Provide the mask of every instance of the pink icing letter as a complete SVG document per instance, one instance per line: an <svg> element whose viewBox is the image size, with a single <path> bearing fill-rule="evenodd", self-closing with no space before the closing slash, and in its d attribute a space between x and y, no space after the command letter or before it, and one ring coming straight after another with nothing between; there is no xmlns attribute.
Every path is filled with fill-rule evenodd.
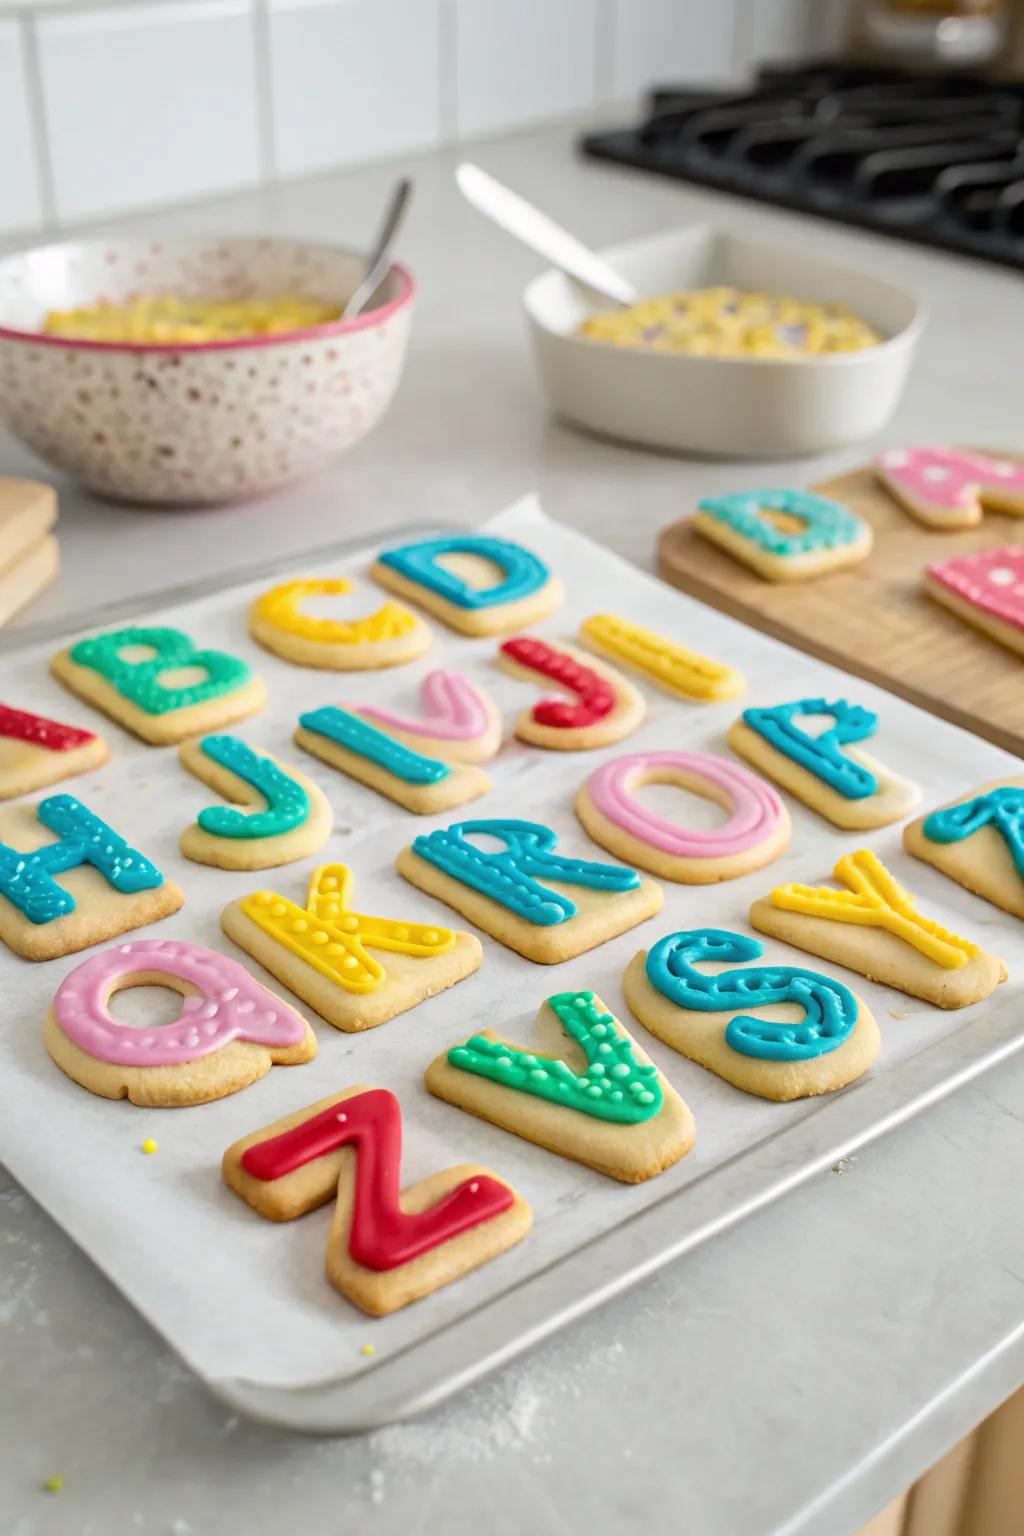
<svg viewBox="0 0 1024 1536"><path fill-rule="evenodd" d="M976 505L979 495L986 489L1024 498L1024 466L958 450L941 448L897 448L883 452L875 462L884 474L921 502L946 510L966 508Z"/></svg>
<svg viewBox="0 0 1024 1536"><path fill-rule="evenodd" d="M711 859L732 856L762 844L772 835L785 811L776 790L747 769L711 754L667 750L626 755L602 765L587 782L587 789L596 809L622 830L657 849L672 856ZM724 791L733 810L727 825L710 831L682 827L641 806L632 792L639 781L655 782L658 770L675 770Z"/></svg>
<svg viewBox="0 0 1024 1536"><path fill-rule="evenodd" d="M469 679L454 671L439 668L424 678L421 688L423 719L412 719L377 706L367 705L355 706L357 714L411 735L442 740L469 741L481 736L487 729L489 722L487 711L479 691Z"/></svg>
<svg viewBox="0 0 1024 1536"><path fill-rule="evenodd" d="M1024 628L1024 546L1006 546L989 548L976 553L937 562L927 568L932 579L968 603L1014 627Z"/></svg>

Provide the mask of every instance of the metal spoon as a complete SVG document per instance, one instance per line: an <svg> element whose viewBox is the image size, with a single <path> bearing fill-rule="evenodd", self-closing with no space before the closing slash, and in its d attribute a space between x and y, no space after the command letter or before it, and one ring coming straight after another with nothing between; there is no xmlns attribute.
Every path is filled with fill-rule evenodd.
<svg viewBox="0 0 1024 1536"><path fill-rule="evenodd" d="M457 167L455 175L459 188L470 203L504 229L568 274L580 280L600 294L624 306L636 303L639 297L637 290L604 260L534 206L473 164L465 162Z"/></svg>
<svg viewBox="0 0 1024 1536"><path fill-rule="evenodd" d="M391 253L405 216L412 194L413 184L410 178L402 178L393 189L366 271L360 283L343 307L342 318L347 319L358 315L367 305L374 295L391 264Z"/></svg>

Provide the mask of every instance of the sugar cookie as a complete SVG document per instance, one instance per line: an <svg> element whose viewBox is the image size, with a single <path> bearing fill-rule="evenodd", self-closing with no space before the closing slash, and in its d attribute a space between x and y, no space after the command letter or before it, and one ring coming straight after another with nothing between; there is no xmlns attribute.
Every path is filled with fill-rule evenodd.
<svg viewBox="0 0 1024 1536"><path fill-rule="evenodd" d="M1002 961L922 915L909 894L869 849L862 849L838 859L833 876L845 889L784 884L753 904L749 915L753 928L944 1008L962 1008L987 997L1008 974Z"/></svg>
<svg viewBox="0 0 1024 1536"><path fill-rule="evenodd" d="M841 699L806 698L770 707L748 709L731 727L728 737L731 748L838 828L864 830L884 826L907 815L921 801L920 787L896 774L855 744L874 736L880 720L875 712ZM812 717L828 717L833 723L817 736L802 727L798 721Z"/></svg>
<svg viewBox="0 0 1024 1536"><path fill-rule="evenodd" d="M815 494L788 489L774 489L703 499L692 519L693 530L768 580L782 582L809 579L864 561L872 549L873 538L870 526L845 506Z"/></svg>
<svg viewBox="0 0 1024 1536"><path fill-rule="evenodd" d="M1012 776L991 781L909 824L904 831L904 846L910 854L933 866L971 892L1017 917L1024 918L1024 776Z"/></svg>
<svg viewBox="0 0 1024 1536"><path fill-rule="evenodd" d="M0 810L0 940L16 953L33 961L69 954L155 921L179 909L185 900L181 890L98 816L69 794L55 794L35 804L20 803Z"/></svg>
<svg viewBox="0 0 1024 1536"><path fill-rule="evenodd" d="M965 621L1008 648L1024 654L1024 546L1011 545L985 549L931 564L926 569L923 581L925 592Z"/></svg>
<svg viewBox="0 0 1024 1536"><path fill-rule="evenodd" d="M537 1027L550 1033L556 1024L569 1042L568 1054L576 1060L574 1066L553 1050L528 1050L486 1030L440 1054L428 1068L424 1078L431 1093L548 1150L587 1165L608 1176L632 1184L657 1176L691 1149L696 1133L692 1112L594 991L567 991L548 998L537 1015Z"/></svg>
<svg viewBox="0 0 1024 1536"><path fill-rule="evenodd" d="M0 800L16 797L88 771L108 760L109 750L103 738L87 730L51 720L27 711L22 711L0 703Z"/></svg>
<svg viewBox="0 0 1024 1536"><path fill-rule="evenodd" d="M396 867L411 884L438 898L511 949L538 963L550 964L574 957L633 927L660 910L663 898L660 886L629 868L565 857L555 852L557 834L544 824L505 819L454 822L449 827L420 836L397 856ZM484 851L470 840L474 835L495 838L504 845L499 851Z"/></svg>
<svg viewBox="0 0 1024 1536"><path fill-rule="evenodd" d="M225 933L327 1021L346 1033L373 1028L462 980L480 968L484 953L476 936L430 924L366 915L351 908L353 878L347 866L331 863L315 870L310 878L305 910L277 892L262 890L231 902L220 918Z"/></svg>
<svg viewBox="0 0 1024 1536"><path fill-rule="evenodd" d="M1024 465L986 455L942 447L896 448L883 451L875 460L875 472L882 484L921 524L942 529L976 527L982 520L983 508L1024 517Z"/></svg>
<svg viewBox="0 0 1024 1536"><path fill-rule="evenodd" d="M244 660L217 649L197 650L187 634L175 628L131 626L80 641L52 658L51 671L69 689L149 744L166 745L227 725L262 708L266 701L266 688ZM206 675L200 682L166 682L163 678L198 671ZM146 652L142 658L125 656L125 652Z"/></svg>
<svg viewBox="0 0 1024 1536"><path fill-rule="evenodd" d="M353 705L353 712L388 732L391 736L426 755L439 757L448 762L480 763L493 758L501 746L502 728L501 714L486 693L465 675L449 669L438 669L427 674L421 685L422 717L410 717L370 704Z"/></svg>
<svg viewBox="0 0 1024 1536"><path fill-rule="evenodd" d="M519 715L514 731L520 739L544 748L574 751L608 746L622 739L641 723L647 710L643 698L632 684L605 663L595 662L569 646L558 646L536 637L520 636L501 643L498 664L513 675L546 685L550 683L575 696L571 701L557 697L546 697Z"/></svg>
<svg viewBox="0 0 1024 1536"><path fill-rule="evenodd" d="M90 957L68 973L57 992L46 1022L45 1044L53 1060L67 1075L94 1094L150 1107L182 1107L224 1098L258 1080L273 1066L305 1063L316 1056L317 1039L303 1017L258 983L237 961L200 946L176 940L143 940L123 944ZM178 1018L170 1024L149 1028L123 1024L111 1016L108 1005L113 994L133 987L157 985L179 992L184 1002Z"/></svg>
<svg viewBox="0 0 1024 1536"><path fill-rule="evenodd" d="M695 969L699 962L729 963L759 959L765 946L749 936L718 929L703 928L670 934L632 959L623 982L628 1006L643 1025L672 1048L746 1092L774 1101L786 1101L833 1091L860 1077L879 1055L879 1027L864 1002L842 983L814 971L782 965L733 968L709 974ZM756 1017L748 1010L773 1009L771 1019Z"/></svg>
<svg viewBox="0 0 1024 1536"><path fill-rule="evenodd" d="M345 1296L370 1315L383 1316L425 1296L496 1257L526 1236L533 1222L530 1207L508 1183L476 1164L458 1164L401 1189L402 1115L399 1100L388 1090L360 1085L329 1096L233 1143L223 1155L223 1182L258 1212L274 1221L291 1221L337 1197L326 1250L326 1278Z"/></svg>
<svg viewBox="0 0 1024 1536"><path fill-rule="evenodd" d="M491 536L470 533L416 541L380 555L370 573L383 586L413 600L459 633L480 636L521 628L542 619L562 604L564 593L561 582L536 555L516 543Z"/></svg>
<svg viewBox="0 0 1024 1536"><path fill-rule="evenodd" d="M194 861L231 870L258 870L298 861L321 849L333 829L333 811L320 789L304 775L231 735L211 735L181 744L178 757L186 769L233 804L204 808L180 838L181 853Z"/></svg>
<svg viewBox="0 0 1024 1536"><path fill-rule="evenodd" d="M281 657L307 667L337 670L370 670L400 665L422 654L433 643L429 625L404 605L389 601L371 615L352 621L313 618L302 611L302 604L309 599L345 595L353 590L353 583L343 578L288 581L273 588L256 599L249 616L250 633L261 644Z"/></svg>
<svg viewBox="0 0 1024 1536"><path fill-rule="evenodd" d="M670 750L631 754L609 760L596 770L578 791L574 810L591 839L620 858L662 877L688 884L707 884L742 876L776 859L788 845L791 827L788 812L774 789L749 771L713 754ZM635 790L650 784L670 784L716 802L730 814L725 825L707 830L688 827L660 816L637 799Z"/></svg>
<svg viewBox="0 0 1024 1536"><path fill-rule="evenodd" d="M591 616L581 624L580 639L588 649L626 664L641 672L645 677L676 697L703 702L714 702L736 697L744 692L746 685L743 675L734 669L691 650L681 644L614 614L604 613Z"/></svg>
<svg viewBox="0 0 1024 1536"><path fill-rule="evenodd" d="M346 709L327 706L303 713L293 738L299 747L416 814L429 815L455 807L487 793L492 783L483 768L472 764L448 762L418 752Z"/></svg>

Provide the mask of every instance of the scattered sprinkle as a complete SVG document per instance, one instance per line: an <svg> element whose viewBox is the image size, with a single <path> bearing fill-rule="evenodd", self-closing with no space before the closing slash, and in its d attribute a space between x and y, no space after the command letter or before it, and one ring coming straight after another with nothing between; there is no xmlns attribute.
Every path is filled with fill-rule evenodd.
<svg viewBox="0 0 1024 1536"><path fill-rule="evenodd" d="M146 1138L142 1144L141 1150L145 1154L154 1154L158 1149L158 1145L157 1141L151 1138Z"/></svg>
<svg viewBox="0 0 1024 1536"><path fill-rule="evenodd" d="M848 1171L856 1164L857 1158L851 1155L842 1158L837 1162L831 1166L831 1172L835 1174L842 1174Z"/></svg>
<svg viewBox="0 0 1024 1536"><path fill-rule="evenodd" d="M907 1011L898 1009L892 1009L890 1012L890 1017L895 1020L901 1020L910 1016Z"/></svg>
<svg viewBox="0 0 1024 1536"><path fill-rule="evenodd" d="M43 1486L45 1491L52 1493L59 1493L64 1488L64 1477L61 1475L53 1475L47 1479Z"/></svg>
<svg viewBox="0 0 1024 1536"><path fill-rule="evenodd" d="M360 1347L360 1353L365 1356L369 1356L375 1354L375 1346L372 1344L366 1344Z"/></svg>

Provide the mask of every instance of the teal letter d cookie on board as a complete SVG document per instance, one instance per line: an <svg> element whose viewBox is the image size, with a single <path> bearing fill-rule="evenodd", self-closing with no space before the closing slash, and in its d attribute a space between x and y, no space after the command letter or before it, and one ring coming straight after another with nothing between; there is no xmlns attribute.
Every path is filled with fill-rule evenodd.
<svg viewBox="0 0 1024 1536"><path fill-rule="evenodd" d="M691 521L695 531L767 580L781 582L808 580L864 560L872 549L872 532L870 526L846 506L816 494L783 488L734 494L702 500Z"/></svg>

